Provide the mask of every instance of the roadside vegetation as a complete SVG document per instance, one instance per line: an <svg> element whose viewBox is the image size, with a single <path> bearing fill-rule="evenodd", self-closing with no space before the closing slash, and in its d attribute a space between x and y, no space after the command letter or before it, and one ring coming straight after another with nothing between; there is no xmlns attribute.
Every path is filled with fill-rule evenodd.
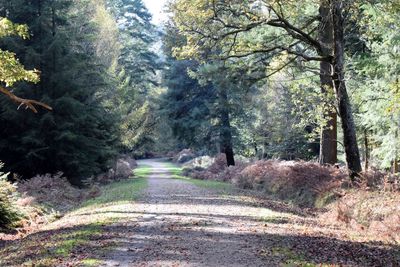
<svg viewBox="0 0 400 267"><path fill-rule="evenodd" d="M204 180L194 179L190 177L186 176L183 175L183 168L178 166L178 165L170 163L166 163L167 167L167 170L172 174L172 178L177 179L179 179L183 181L189 182L197 186L204 188L216 190L222 192L229 192L233 190L234 188L231 184L224 182L212 180Z"/></svg>
<svg viewBox="0 0 400 267"><path fill-rule="evenodd" d="M25 266L56 266L64 264L71 264L71 266L98 266L101 261L99 258L101 252L105 252L112 247L113 244L103 240L107 234L107 227L114 222L130 218L129 215L123 215L123 211L129 210L129 209L141 195L147 186L147 178L150 173L150 168L147 166L139 166L134 170L129 178L114 182L97 188L97 196L88 199L81 202L77 199L70 203L71 207L63 214L59 213L57 222L49 223L56 218L49 219L50 214L41 216L47 216L46 223L42 223L40 228L31 229L24 235L19 236L15 241L11 240L7 241L7 246L0 250L0 265ZM90 188L84 192L90 194ZM10 235L10 238L15 239L15 235ZM100 240L101 244L94 245ZM22 216L31 216L29 213ZM45 205L49 203L41 202Z"/></svg>
<svg viewBox="0 0 400 267"><path fill-rule="evenodd" d="M176 178L183 179L200 186L211 188L237 188L256 191L267 197L282 201L297 208L311 211L316 214L321 223L329 227L339 227L345 230L356 231L360 235L368 233L369 238L376 239L392 244L400 244L400 193L394 176L382 173L368 173L356 183L350 183L345 170L331 166L322 166L317 163L298 161L287 161L269 160L237 162L236 166L227 166L225 156L222 154L214 158L201 156L188 161L179 167L170 168ZM176 156L173 160L177 161L180 156ZM188 153L185 149L183 153Z"/></svg>

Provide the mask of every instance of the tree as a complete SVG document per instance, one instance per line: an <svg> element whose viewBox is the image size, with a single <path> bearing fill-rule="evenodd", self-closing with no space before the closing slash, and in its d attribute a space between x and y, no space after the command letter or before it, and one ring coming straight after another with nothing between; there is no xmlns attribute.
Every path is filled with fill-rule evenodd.
<svg viewBox="0 0 400 267"><path fill-rule="evenodd" d="M162 95L161 111L166 114L171 125L174 137L178 140L179 149L190 148L210 154L214 154L221 151L221 146L219 141L221 136L217 122L219 119L216 109L218 97L216 87L210 82L210 78L204 66L199 62L195 60L181 60L174 58L173 53L174 46L185 41L184 36L180 35L173 23L166 25L165 33L163 37L163 51L166 57L166 67L163 72L163 84L168 90Z"/></svg>
<svg viewBox="0 0 400 267"><path fill-rule="evenodd" d="M235 164L233 145L233 129L231 123L232 110L231 107L231 98L229 93L234 85L230 80L234 80L229 69L220 62L212 62L214 63L204 64L198 68L196 75L201 84L207 85L209 83L214 87L216 99L215 104L215 109L213 112L214 116L218 119L218 128L219 136L218 140L219 144L219 152L226 154L226 161L228 166L234 166Z"/></svg>
<svg viewBox="0 0 400 267"><path fill-rule="evenodd" d="M168 67L164 71L163 84L169 89L162 95L161 112L166 114L166 118L169 120L175 139L179 140L178 149L188 148L192 148L196 150L206 150L210 152L215 150L212 125L211 106L215 98L215 92L213 87L209 85L205 86L201 86L195 77L189 77L188 70L195 71L198 67L198 63L194 61L184 60L175 60L171 58L167 63Z"/></svg>
<svg viewBox="0 0 400 267"><path fill-rule="evenodd" d="M2 42L2 47L11 47L28 69L37 65L41 72L41 82L35 85L19 84L15 86L21 96L30 99L37 99L48 104L54 108L53 112L38 116L23 112L17 112L7 103L2 102L0 121L3 126L0 132L0 158L4 161L7 172L14 172L28 178L36 174L49 173L63 171L72 183L81 185L83 180L109 168L111 159L115 156L118 137L114 110L108 110L104 107L100 96L109 86L110 76L108 69L98 57L95 43L100 24L95 21L95 10L91 1L74 2L61 0L57 1L43 0L34 2L24 0L6 1L0 3L3 8L1 12L7 14L14 22L27 24L33 37L28 40L21 40L10 38Z"/></svg>
<svg viewBox="0 0 400 267"><path fill-rule="evenodd" d="M338 109L341 119L344 138L344 146L346 154L346 160L350 175L353 178L359 174L362 170L356 134L356 129L351 108L350 100L348 96L345 80L344 67L345 62L344 41L344 34L345 20L343 12L344 12L344 2L337 0L333 0L331 3L331 9L333 25L334 45L334 53L333 61L331 62L333 70L332 71L332 77L338 104Z"/></svg>
<svg viewBox="0 0 400 267"><path fill-rule="evenodd" d="M114 0L107 3L118 25L119 31L118 39L121 45L120 52L118 59L118 68L116 69L119 85L114 95L111 100L112 104L118 111L122 118L121 128L122 136L122 142L124 149L128 151L139 150L143 151L145 146L147 149L154 141L152 135L153 129L158 118L154 115L157 109L156 105L150 104L152 95L158 84L159 80L157 73L162 67L158 55L152 50L157 41L157 29L151 22L151 14L149 13L142 0Z"/></svg>
<svg viewBox="0 0 400 267"><path fill-rule="evenodd" d="M322 164L335 164L337 161L337 113L335 108L331 101L326 101L323 111L323 115L325 118L326 125L321 126L320 146L319 161ZM329 0L320 0L319 13L321 18L321 22L318 31L318 40L321 44L321 54L324 56L329 56L333 55L333 25L332 16L330 9ZM331 63L326 61L320 61L320 76L321 90L324 95L328 95L333 94L333 83L331 75Z"/></svg>
<svg viewBox="0 0 400 267"><path fill-rule="evenodd" d="M372 3L367 2L360 6L356 28L360 29L360 38L366 43L364 48L353 54L353 67L351 71L351 76L356 78L348 81L354 89L353 96L356 107L358 128L363 132L364 158L366 164L385 169L391 169L396 173L397 162L400 156L400 145L398 134L400 113L398 105L399 101L399 87L400 59L398 51L400 44L399 32L400 26L400 6L397 2L387 1L381 1Z"/></svg>
<svg viewBox="0 0 400 267"><path fill-rule="evenodd" d="M334 84L339 114L342 119L342 125L346 155L349 172L352 177L358 174L361 170L361 166L350 102L347 95L347 89L344 82L344 35L343 31L345 23L343 12L348 8L341 0L333 0L329 2L330 14L332 18L333 44L333 55L324 55L323 46L318 40L316 31L320 25L320 18L318 10L320 6L310 1L306 1L299 10L297 3L276 1L198 1L183 1L177 0L172 3L171 8L174 15L173 17L180 30L188 39L187 45L179 48L175 51L182 57L192 57L217 56L221 59L235 61L239 59L257 60L257 55L267 55L270 59L283 54L290 55L284 67L299 59L305 62L326 62L330 64L334 79ZM250 39L253 33L257 33L258 39ZM218 53L209 53L217 49Z"/></svg>
<svg viewBox="0 0 400 267"><path fill-rule="evenodd" d="M37 70L33 70L29 71L24 69L24 67L15 56L15 54L11 52L0 49L0 82L6 85L4 87L0 85L0 93L4 94L13 101L17 103L21 106L25 106L30 109L37 114L37 110L35 106L41 106L51 111L51 107L43 103L33 100L21 98L17 96L6 87L12 87L16 82L21 81L26 81L35 83L39 82L39 76ZM0 17L0 38L16 35L24 39L28 39L28 28L24 25L13 24L10 20Z"/></svg>

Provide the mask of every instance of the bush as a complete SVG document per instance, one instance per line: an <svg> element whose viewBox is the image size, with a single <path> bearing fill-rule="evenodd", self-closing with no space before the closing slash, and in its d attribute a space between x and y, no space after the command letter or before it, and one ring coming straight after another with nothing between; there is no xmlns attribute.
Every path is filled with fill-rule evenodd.
<svg viewBox="0 0 400 267"><path fill-rule="evenodd" d="M223 171L228 167L227 164L226 155L221 153L216 156L213 163L207 169L208 171L212 173L217 174Z"/></svg>
<svg viewBox="0 0 400 267"><path fill-rule="evenodd" d="M236 166L227 167L225 155L220 153L215 159L213 163L207 169L196 169L186 170L185 173L194 178L199 179L205 179L225 181L232 183L240 188L261 190L274 195L281 199L292 201L301 206L306 206L311 207L324 205L328 202L333 201L339 194L332 189L340 188L342 181L347 180L347 172L331 166L321 166L320 164L312 162L294 161L263 160L252 163L244 163L238 160Z"/></svg>
<svg viewBox="0 0 400 267"><path fill-rule="evenodd" d="M221 172L218 174L217 179L217 180L227 182L231 182L237 179L237 178L240 174L247 166L248 165L240 162L238 162L235 166L231 166L227 167Z"/></svg>
<svg viewBox="0 0 400 267"><path fill-rule="evenodd" d="M0 173L0 229L9 229L13 227L16 222L18 222L21 217L20 213L15 209L15 195L16 189L14 185L10 183L6 180L6 175Z"/></svg>
<svg viewBox="0 0 400 267"><path fill-rule="evenodd" d="M312 162L294 161L285 161L269 160L267 161L259 161L244 168L239 175L235 176L233 183L243 188L258 189L263 190L274 195L284 200L290 200L301 206L305 206L314 207L321 198L333 200L335 197L325 198L335 188L340 188L342 181L348 178L345 171L336 168L331 166L323 166L317 163Z"/></svg>
<svg viewBox="0 0 400 267"><path fill-rule="evenodd" d="M101 174L94 178L88 179L87 184L91 185L95 182L102 184L107 184L112 182L130 178L132 176L134 167L137 167L137 162L132 158L126 155L118 159L115 164L115 168L111 169L107 172Z"/></svg>
<svg viewBox="0 0 400 267"><path fill-rule="evenodd" d="M132 173L134 166L131 167L131 166L130 162L124 159L120 159L117 161L115 175L119 178L123 179L128 178L132 175Z"/></svg>
<svg viewBox="0 0 400 267"><path fill-rule="evenodd" d="M359 187L368 190L372 189L376 190L396 192L394 191L400 191L400 174L394 174L377 170L371 169L366 172L363 172L359 179L356 182Z"/></svg>
<svg viewBox="0 0 400 267"><path fill-rule="evenodd" d="M48 174L44 175L38 175L28 180L18 183L17 191L22 195L21 203L26 202L31 202L27 205L38 204L44 204L50 208L60 212L65 212L86 198L85 191L77 188L71 185L68 180L64 177L62 172L60 172L55 175ZM23 201L25 200L31 200L29 201Z"/></svg>
<svg viewBox="0 0 400 267"><path fill-rule="evenodd" d="M174 162L179 163L185 163L195 158L196 156L191 149L184 149L176 155L175 156L173 159Z"/></svg>
<svg viewBox="0 0 400 267"><path fill-rule="evenodd" d="M193 159L183 165L183 168L192 169L196 168L200 168L204 169L208 168L214 163L215 159L209 156L201 156Z"/></svg>

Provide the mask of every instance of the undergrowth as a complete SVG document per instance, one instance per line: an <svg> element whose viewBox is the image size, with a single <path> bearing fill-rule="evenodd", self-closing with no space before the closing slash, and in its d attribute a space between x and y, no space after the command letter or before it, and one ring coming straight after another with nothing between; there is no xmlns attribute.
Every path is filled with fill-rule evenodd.
<svg viewBox="0 0 400 267"><path fill-rule="evenodd" d="M3 229L9 229L14 227L16 223L20 220L22 215L19 211L15 209L15 194L16 190L15 186L10 183L6 181L6 177L0 173L0 231Z"/></svg>
<svg viewBox="0 0 400 267"><path fill-rule="evenodd" d="M126 180L116 182L100 187L101 194L94 198L84 201L74 209L68 212L59 220L48 226L43 228L38 232L16 241L12 242L0 251L0 266L8 266L7 264L15 266L97 266L101 265L101 259L99 255L113 246L113 241L108 239L102 240L104 233L110 225L125 216L132 216L124 212L132 206L129 205L135 205L134 201L138 199L147 185L147 178L151 170L150 166L139 166L133 173L132 177Z"/></svg>
<svg viewBox="0 0 400 267"><path fill-rule="evenodd" d="M283 201L297 207L317 209L321 214L320 218L323 224L350 227L360 232L376 233L380 239L393 243L400 244L400 203L399 176L375 171L363 173L357 183L351 183L346 171L332 166L323 166L315 162L295 161L261 160L250 163L240 163L236 166L227 167L225 157L219 155L208 168L187 165L183 170L183 175L197 179L191 182L200 185L218 186L220 181L226 181L240 188L257 190L269 196Z"/></svg>
<svg viewBox="0 0 400 267"><path fill-rule="evenodd" d="M168 171L171 173L173 178L183 180L191 183L195 185L203 188L212 189L220 191L232 191L234 187L232 186L234 185L225 182L210 180L205 180L193 179L189 177L183 175L183 169L171 163L165 163L168 167Z"/></svg>

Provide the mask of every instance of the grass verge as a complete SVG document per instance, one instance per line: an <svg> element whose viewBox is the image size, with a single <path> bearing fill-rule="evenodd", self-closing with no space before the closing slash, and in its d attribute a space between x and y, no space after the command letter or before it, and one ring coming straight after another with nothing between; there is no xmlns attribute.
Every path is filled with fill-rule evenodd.
<svg viewBox="0 0 400 267"><path fill-rule="evenodd" d="M76 209L68 213L60 220L36 233L14 242L9 243L4 249L0 250L0 266L66 266L97 266L101 265L101 254L114 246L113 238L106 228L110 226L113 222L118 222L136 215L125 212L130 210L147 186L147 178L151 171L151 167L140 165L134 172L132 178L107 185L101 188L102 194L98 197L84 202Z"/></svg>
<svg viewBox="0 0 400 267"><path fill-rule="evenodd" d="M182 168L175 165L171 163L166 163L167 168L172 175L173 178L189 182L197 186L208 189L212 189L225 192L229 192L233 190L234 186L231 184L224 182L217 181L211 180L205 180L193 179L182 175Z"/></svg>

